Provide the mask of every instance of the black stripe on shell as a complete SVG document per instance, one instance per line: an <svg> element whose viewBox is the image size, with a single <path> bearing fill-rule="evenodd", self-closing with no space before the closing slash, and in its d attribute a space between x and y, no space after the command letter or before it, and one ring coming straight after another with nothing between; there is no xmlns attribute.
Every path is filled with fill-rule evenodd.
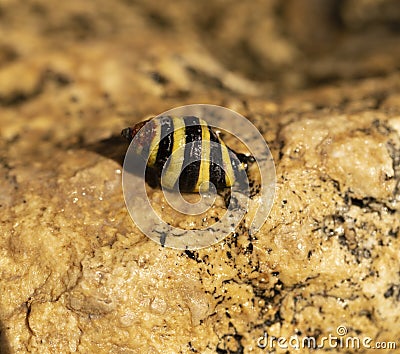
<svg viewBox="0 0 400 354"><path fill-rule="evenodd" d="M210 142L211 140L210 149L210 164L209 168L210 172L210 182L213 183L216 189L226 188L226 184L224 166L220 139L212 129L208 127L210 135Z"/></svg>
<svg viewBox="0 0 400 354"><path fill-rule="evenodd" d="M248 186L248 180L246 171L243 166L243 165L234 151L228 148L230 163L231 163L235 178L235 184L236 182L239 189L240 190L245 191Z"/></svg>
<svg viewBox="0 0 400 354"><path fill-rule="evenodd" d="M159 145L156 158L154 167L158 170L159 178L163 169L165 164L172 153L173 149L174 139L174 128L173 119L169 116L165 116L159 118L158 123L161 127L161 132L160 136L162 137Z"/></svg>
<svg viewBox="0 0 400 354"><path fill-rule="evenodd" d="M179 179L179 188L181 192L192 192L194 189L198 180L201 163L202 139L202 127L198 118L193 116L185 116L183 118L185 126L185 136L186 136L184 156L184 166Z"/></svg>

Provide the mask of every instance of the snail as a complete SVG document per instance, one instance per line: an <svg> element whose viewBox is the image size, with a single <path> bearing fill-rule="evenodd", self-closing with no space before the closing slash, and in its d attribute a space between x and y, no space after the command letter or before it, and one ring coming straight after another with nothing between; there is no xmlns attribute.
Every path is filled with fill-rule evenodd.
<svg viewBox="0 0 400 354"><path fill-rule="evenodd" d="M217 133L215 133L205 120L194 116L177 117L173 116L161 116L140 122L133 126L122 130L121 135L129 141L135 140L135 153L141 156L147 161L146 176L149 185L153 187L158 186L171 190L179 188L180 192L192 193L201 191L206 193L212 183L218 191L233 186L236 181L240 186L247 177L246 172L248 164L254 161L253 157L245 154L237 153L228 147Z"/></svg>

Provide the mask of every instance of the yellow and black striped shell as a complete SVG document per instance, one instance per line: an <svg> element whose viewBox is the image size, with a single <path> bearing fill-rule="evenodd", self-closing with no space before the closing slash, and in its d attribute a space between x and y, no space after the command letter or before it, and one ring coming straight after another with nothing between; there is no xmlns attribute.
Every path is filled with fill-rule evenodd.
<svg viewBox="0 0 400 354"><path fill-rule="evenodd" d="M147 161L146 178L151 181L151 185L157 184L167 189L178 189L183 192L191 192L208 191L210 181L218 190L232 186L236 182L244 178L246 173L243 163L239 161L237 154L226 146L222 140L203 119L193 116L176 117L168 116L161 116L137 124L132 128L125 128L121 134L129 140L136 138L135 152Z"/></svg>

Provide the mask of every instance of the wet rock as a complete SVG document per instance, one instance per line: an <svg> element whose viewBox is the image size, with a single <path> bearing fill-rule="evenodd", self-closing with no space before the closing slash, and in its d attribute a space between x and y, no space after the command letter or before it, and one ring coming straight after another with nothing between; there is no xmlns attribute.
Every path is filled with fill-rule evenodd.
<svg viewBox="0 0 400 354"><path fill-rule="evenodd" d="M53 6L46 1L8 2L0 6L0 333L0 352L58 353L62 352L137 353L185 352L214 353L257 353L257 340L266 333L276 336L313 336L318 341L345 325L349 336L371 337L375 341L395 341L399 336L400 149L398 49L398 37L392 0L377 3L342 1L340 7L333 3L314 20L307 14L320 12L319 1L272 3L210 3L207 10L198 11L200 5L179 0L161 9L157 2L90 2L71 1ZM144 236L130 218L124 202L121 181L123 155L128 147L118 136L121 129L175 106L200 102L224 105L241 113L253 122L268 142L275 160L277 185L274 205L264 227L256 234L249 234L246 218L225 241L203 250L183 251L163 248ZM206 225L224 212L224 203L220 199L206 220L193 216L181 220L172 212L164 217L183 226ZM148 188L153 203L166 212L166 202L160 190ZM328 22L318 35L315 24L322 25ZM379 15L370 9L383 8Z"/></svg>

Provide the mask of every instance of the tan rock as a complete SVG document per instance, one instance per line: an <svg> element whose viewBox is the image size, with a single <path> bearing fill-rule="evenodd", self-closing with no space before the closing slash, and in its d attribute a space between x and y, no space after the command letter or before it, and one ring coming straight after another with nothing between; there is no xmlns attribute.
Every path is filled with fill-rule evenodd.
<svg viewBox="0 0 400 354"><path fill-rule="evenodd" d="M375 9L392 9L393 1L367 2L345 1L340 9L330 0L319 19L309 13L321 13L319 1L308 0L303 7L293 1L245 4L237 1L200 4L180 0L161 7L157 1L85 2L75 0L55 4L45 1L5 2L0 7L0 353L266 353L256 343L263 335L299 339L314 337L317 344L344 325L348 336L369 337L374 341L398 341L400 314L400 216L400 149L399 100L400 94L398 34L393 28L396 11L384 11L379 17ZM248 228L259 200L255 196L247 216L232 235L216 245L198 251L165 249L144 236L132 221L125 206L121 185L122 161L128 144L118 138L122 128L176 106L201 102L217 104L234 109L250 119L269 143L276 166L276 196L270 215L258 233L249 235ZM167 221L179 223L180 227L207 226L226 211L222 197L206 216L182 217L167 210L166 201L160 190L149 188L149 198ZM327 22L327 27L316 33L315 25ZM276 352L295 352L291 347Z"/></svg>

